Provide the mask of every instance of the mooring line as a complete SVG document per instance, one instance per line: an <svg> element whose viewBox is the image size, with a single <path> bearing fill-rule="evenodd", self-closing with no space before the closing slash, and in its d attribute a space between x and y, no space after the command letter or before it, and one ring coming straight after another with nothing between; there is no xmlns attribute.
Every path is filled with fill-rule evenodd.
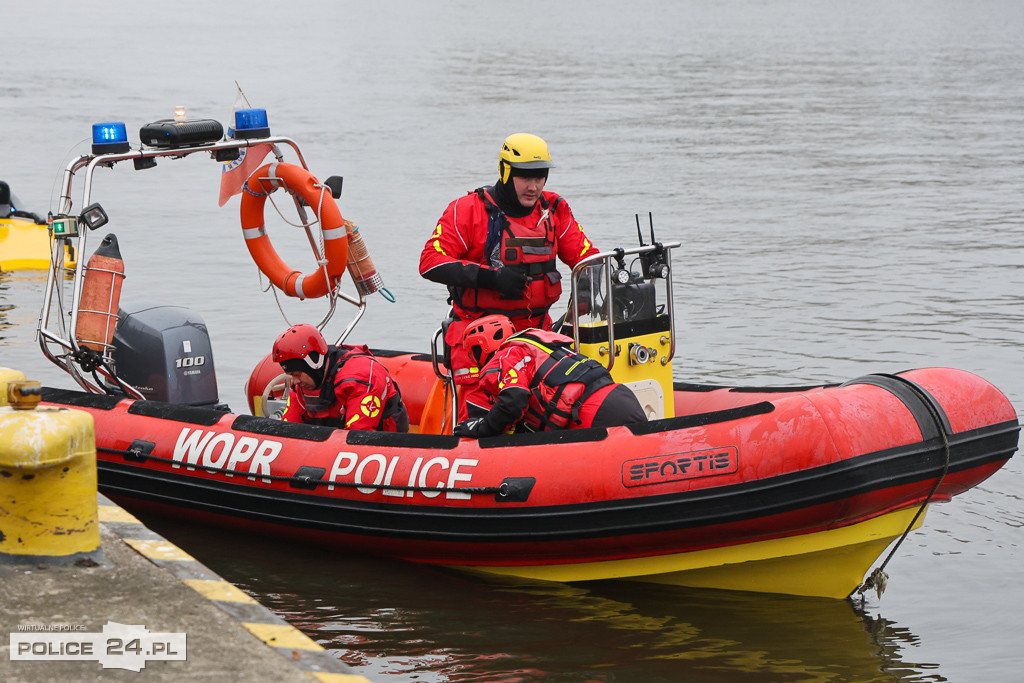
<svg viewBox="0 0 1024 683"><path fill-rule="evenodd" d="M862 603L865 591L874 588L879 599L886 588L888 576L884 570L887 565L920 518L947 474L950 466L950 448L948 435L943 425L943 421L932 401L932 397L914 382L900 376L887 374L883 376L898 380L908 387L919 397L926 407L935 424L943 442L944 452L944 461L942 471L931 490L904 531L879 567L872 571L868 578L853 592L861 596Z"/></svg>

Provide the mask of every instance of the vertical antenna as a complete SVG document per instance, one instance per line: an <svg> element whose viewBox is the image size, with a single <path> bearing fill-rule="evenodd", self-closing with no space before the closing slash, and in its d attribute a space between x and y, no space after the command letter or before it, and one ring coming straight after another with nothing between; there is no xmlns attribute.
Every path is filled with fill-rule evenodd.
<svg viewBox="0 0 1024 683"><path fill-rule="evenodd" d="M641 247L645 245L643 239L640 225L639 220L639 214L635 214L639 244Z"/></svg>
<svg viewBox="0 0 1024 683"><path fill-rule="evenodd" d="M238 91L238 95L244 100L247 107L251 109L251 105L248 100L241 88L237 80L234 80L235 84Z"/></svg>
<svg viewBox="0 0 1024 683"><path fill-rule="evenodd" d="M653 227L653 216L652 212L649 212L650 235L653 244L655 243L655 239Z"/></svg>

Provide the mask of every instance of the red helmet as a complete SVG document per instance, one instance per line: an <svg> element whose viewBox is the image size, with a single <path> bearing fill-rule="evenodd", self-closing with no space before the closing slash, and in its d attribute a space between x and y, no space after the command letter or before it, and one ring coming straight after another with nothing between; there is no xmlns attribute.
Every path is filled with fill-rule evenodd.
<svg viewBox="0 0 1024 683"><path fill-rule="evenodd" d="M273 348L273 360L283 366L287 361L302 360L312 369L317 369L321 367L329 348L326 341L320 332L315 326L308 324L299 324L291 327L281 334L275 342ZM313 353L313 358L309 355Z"/></svg>
<svg viewBox="0 0 1024 683"><path fill-rule="evenodd" d="M481 318L471 323L465 330L462 343L466 352L481 366L500 347L503 341L516 332L511 322L507 317L500 315L489 315Z"/></svg>

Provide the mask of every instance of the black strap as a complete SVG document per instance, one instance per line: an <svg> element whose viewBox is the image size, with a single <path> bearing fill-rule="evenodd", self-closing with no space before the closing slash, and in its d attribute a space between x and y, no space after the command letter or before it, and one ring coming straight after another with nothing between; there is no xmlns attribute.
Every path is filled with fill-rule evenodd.
<svg viewBox="0 0 1024 683"><path fill-rule="evenodd" d="M508 222L504 214L490 196L493 186L476 188L475 192L483 202L488 215L487 235L483 251L485 262L500 244L502 231L507 228Z"/></svg>
<svg viewBox="0 0 1024 683"><path fill-rule="evenodd" d="M542 262L536 262L524 264L519 264L512 266L508 266L519 270L530 277L534 277L557 270L557 265L554 259Z"/></svg>
<svg viewBox="0 0 1024 683"><path fill-rule="evenodd" d="M941 404L928 392L923 387L908 379L894 374L879 373L867 375L847 382L840 386L864 384L880 387L894 395L908 408L918 425L924 441L942 436L937 425L940 424L943 432L948 436L953 433L947 416Z"/></svg>

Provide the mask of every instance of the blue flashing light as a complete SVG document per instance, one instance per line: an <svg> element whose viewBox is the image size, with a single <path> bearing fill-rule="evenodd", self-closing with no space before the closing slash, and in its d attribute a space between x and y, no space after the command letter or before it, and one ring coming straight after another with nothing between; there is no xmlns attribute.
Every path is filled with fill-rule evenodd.
<svg viewBox="0 0 1024 683"><path fill-rule="evenodd" d="M122 153L130 150L130 146L127 138L126 127L123 122L106 122L93 124L93 134L92 151L94 155L113 153Z"/></svg>
<svg viewBox="0 0 1024 683"><path fill-rule="evenodd" d="M237 110L235 113L236 130L242 130L258 128L267 128L269 124L267 114L265 109L260 108L258 109L249 109Z"/></svg>
<svg viewBox="0 0 1024 683"><path fill-rule="evenodd" d="M267 114L265 109L259 108L253 108L251 109L243 109L235 111L235 125L233 131L233 136L237 139L262 138L269 137L270 132Z"/></svg>

